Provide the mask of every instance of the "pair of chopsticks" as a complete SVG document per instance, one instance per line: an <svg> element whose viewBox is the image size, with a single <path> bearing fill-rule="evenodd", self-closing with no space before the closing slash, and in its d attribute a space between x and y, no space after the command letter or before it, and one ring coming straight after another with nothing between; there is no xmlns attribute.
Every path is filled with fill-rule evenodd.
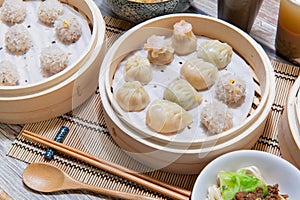
<svg viewBox="0 0 300 200"><path fill-rule="evenodd" d="M175 200L189 199L191 195L190 191L177 187L171 185L153 178L142 173L138 173L134 171L112 162L95 157L89 154L79 150L63 144L41 136L35 133L23 129L22 134L24 137L49 147L59 152L77 159L84 162L92 165L98 168L108 172L116 175L120 177L136 183L149 189L155 192L159 193Z"/></svg>

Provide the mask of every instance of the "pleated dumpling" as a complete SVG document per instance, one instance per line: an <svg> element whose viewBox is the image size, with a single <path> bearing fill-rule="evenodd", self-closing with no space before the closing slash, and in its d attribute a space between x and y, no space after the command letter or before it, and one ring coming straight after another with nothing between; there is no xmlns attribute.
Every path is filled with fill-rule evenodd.
<svg viewBox="0 0 300 200"><path fill-rule="evenodd" d="M198 58L200 58L208 62L212 63L219 69L224 69L231 61L232 56L233 52L232 47L227 44L228 43L223 43L217 40L206 40L200 44L198 48L197 53Z"/></svg>
<svg viewBox="0 0 300 200"><path fill-rule="evenodd" d="M197 39L192 30L192 25L184 20L182 20L179 22L174 24L173 34L172 39L172 44L175 51L178 55L186 55L195 51L196 51L197 45Z"/></svg>
<svg viewBox="0 0 300 200"><path fill-rule="evenodd" d="M198 94L194 87L188 82L186 80L179 78L175 78L172 82L168 84L167 88L165 89L163 99L168 100L178 104L186 110L190 110L198 106L202 101L202 95Z"/></svg>
<svg viewBox="0 0 300 200"><path fill-rule="evenodd" d="M126 63L125 64L125 81L138 81L142 84L146 84L150 82L152 79L152 72L151 65L149 61L146 57L143 57L138 55L134 55L134 56L129 57Z"/></svg>
<svg viewBox="0 0 300 200"><path fill-rule="evenodd" d="M208 88L212 86L216 81L218 77L218 70L216 66L211 63L210 63L198 58L194 58L187 60L183 65L180 71L181 75L197 90L203 90Z"/></svg>
<svg viewBox="0 0 300 200"><path fill-rule="evenodd" d="M182 130L192 123L193 120L191 115L185 110L182 107L175 103L167 100L154 100L149 106L146 113L146 123L149 128L159 133L168 134L175 133L181 130Z"/></svg>
<svg viewBox="0 0 300 200"><path fill-rule="evenodd" d="M144 44L144 49L147 50L148 54L148 58L151 63L158 65L165 65L169 64L173 61L174 57L174 50L172 46L172 42L170 40L166 40L164 36L151 35L147 40L147 42L148 43Z"/></svg>
<svg viewBox="0 0 300 200"><path fill-rule="evenodd" d="M141 83L137 81L132 81L134 82L127 82L119 89L118 90L116 94L116 98L117 102L121 108L125 111L129 112L140 111L144 109L149 103L149 95L141 84Z"/></svg>

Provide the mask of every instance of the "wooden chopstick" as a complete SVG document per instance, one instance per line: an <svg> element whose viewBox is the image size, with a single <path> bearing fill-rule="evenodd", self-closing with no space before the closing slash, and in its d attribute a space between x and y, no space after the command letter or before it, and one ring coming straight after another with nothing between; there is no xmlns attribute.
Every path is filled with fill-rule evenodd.
<svg viewBox="0 0 300 200"><path fill-rule="evenodd" d="M115 163L92 156L92 155L71 147L55 141L41 136L32 132L23 129L22 134L24 137L54 149L59 152L77 159L92 165L103 170L136 183L141 185L155 192L162 194L175 200L189 199L191 192L187 190L173 186L164 182L158 180L144 174L138 173Z"/></svg>

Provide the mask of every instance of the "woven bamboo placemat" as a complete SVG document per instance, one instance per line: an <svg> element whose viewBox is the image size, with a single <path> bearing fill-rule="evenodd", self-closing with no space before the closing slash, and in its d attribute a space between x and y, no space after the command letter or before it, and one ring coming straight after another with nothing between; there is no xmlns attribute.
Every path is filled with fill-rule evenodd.
<svg viewBox="0 0 300 200"><path fill-rule="evenodd" d="M41 122L28 124L24 125L23 130L26 130L37 133L45 137L54 138L59 129L63 125L70 127L70 132L63 143L93 155L119 164L137 171L142 171L155 178L183 188L191 190L198 175L185 175L173 174L161 171L154 171L132 159L119 148L114 142L110 136L104 120L102 106L98 89L84 104L70 112L53 119ZM300 68L289 65L276 62L272 62L275 71L276 81L276 97L267 120L264 131L252 149L264 151L280 156L280 147L278 143L277 133L277 129L280 118L284 109L289 90L292 85L300 73ZM94 185L113 189L140 194L147 194L150 196L163 197L138 185L79 161L61 154L56 154L55 158L49 162L63 169L72 176L81 181ZM27 140L20 134L12 144L7 155L28 163L37 162L45 162L43 155L47 147L41 145ZM104 17L106 24L107 47L110 47L117 37L133 25L132 24L109 17Z"/></svg>

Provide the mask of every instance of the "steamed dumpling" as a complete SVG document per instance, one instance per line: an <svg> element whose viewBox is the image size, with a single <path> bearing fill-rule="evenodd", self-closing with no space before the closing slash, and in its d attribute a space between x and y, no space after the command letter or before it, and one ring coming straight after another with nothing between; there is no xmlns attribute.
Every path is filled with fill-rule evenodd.
<svg viewBox="0 0 300 200"><path fill-rule="evenodd" d="M64 9L63 5L60 1L56 0L45 0L47 1L42 1L40 4L38 12L38 17L40 21L48 25L52 26L57 18L64 13Z"/></svg>
<svg viewBox="0 0 300 200"><path fill-rule="evenodd" d="M171 101L178 104L186 110L190 110L198 106L202 101L202 96L199 94L197 92L193 87L193 86L189 84L190 83L185 80L180 78L176 78L168 85L164 92L164 99L167 100Z"/></svg>
<svg viewBox="0 0 300 200"><path fill-rule="evenodd" d="M192 123L193 120L191 115L185 110L182 107L175 103L171 102L167 100L156 100L152 102L147 110L146 115L146 123L149 128L157 132L165 134L178 132L179 131L185 128Z"/></svg>
<svg viewBox="0 0 300 200"><path fill-rule="evenodd" d="M129 58L125 64L125 72L126 70L125 77L125 81L138 81L142 84L146 84L150 82L152 79L152 72L151 65L148 59L144 57L138 55L134 55Z"/></svg>
<svg viewBox="0 0 300 200"><path fill-rule="evenodd" d="M213 101L213 102L206 105L203 108L200 115L201 122L207 129L209 133L213 134L217 134L225 131L233 127L233 115L227 105L221 102L217 101Z"/></svg>
<svg viewBox="0 0 300 200"><path fill-rule="evenodd" d="M134 82L127 82L119 89L118 90L116 94L116 98L117 102L121 108L125 111L129 112L140 111L144 109L149 103L149 96L145 89L143 87L140 82L136 81L132 81Z"/></svg>
<svg viewBox="0 0 300 200"><path fill-rule="evenodd" d="M8 24L9 25L13 25L17 23L21 23L25 20L26 14L26 6L24 1L22 0L6 0L2 1L2 7L0 7L0 18L3 22Z"/></svg>
<svg viewBox="0 0 300 200"><path fill-rule="evenodd" d="M193 32L192 31L192 25L184 20L182 20L179 22L174 24L173 34L172 39L172 44L175 51L178 55L186 55L195 51L196 51L197 45L197 39Z"/></svg>
<svg viewBox="0 0 300 200"><path fill-rule="evenodd" d="M0 86L14 86L18 85L20 76L19 75L17 70L17 66L10 62L11 61L5 60L4 61L0 61Z"/></svg>
<svg viewBox="0 0 300 200"><path fill-rule="evenodd" d="M144 44L144 49L148 51L148 58L151 63L158 65L166 65L172 62L174 58L174 50L172 46L172 42L170 40L166 40L164 36L151 35L147 40L147 42L148 43Z"/></svg>
<svg viewBox="0 0 300 200"><path fill-rule="evenodd" d="M212 64L201 59L197 58L193 58L188 60L187 60L183 65L180 71L181 75L197 90L203 90L208 88L212 86L216 81L218 77L218 69Z"/></svg>
<svg viewBox="0 0 300 200"><path fill-rule="evenodd" d="M217 98L227 104L227 105L239 103L242 103L242 100L245 98L246 94L246 85L244 81L238 76L232 73L227 73L223 75L222 75L216 83L215 89Z"/></svg>
<svg viewBox="0 0 300 200"><path fill-rule="evenodd" d="M233 52L232 47L227 44L228 43L223 43L217 40L206 40L200 44L198 48L197 53L198 58L200 58L206 61L214 64L218 69L222 69L226 67L231 61L232 56Z"/></svg>

